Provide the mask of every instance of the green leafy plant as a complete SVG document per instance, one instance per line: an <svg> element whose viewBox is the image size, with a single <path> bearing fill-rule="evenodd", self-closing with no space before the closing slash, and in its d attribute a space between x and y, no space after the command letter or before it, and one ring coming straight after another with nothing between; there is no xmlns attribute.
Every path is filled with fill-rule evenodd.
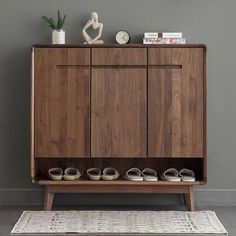
<svg viewBox="0 0 236 236"><path fill-rule="evenodd" d="M59 9L58 11L58 15L57 22L56 22L51 18L46 17L45 15L41 17L47 24L48 22L48 27L58 31L62 30L65 24L66 14L65 14L62 19Z"/></svg>

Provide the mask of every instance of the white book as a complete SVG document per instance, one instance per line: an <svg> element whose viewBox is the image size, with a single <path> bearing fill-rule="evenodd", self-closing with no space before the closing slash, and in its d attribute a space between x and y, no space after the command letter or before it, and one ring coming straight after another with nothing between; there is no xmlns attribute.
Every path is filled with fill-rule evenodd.
<svg viewBox="0 0 236 236"><path fill-rule="evenodd" d="M186 44L186 39L184 38L143 38L143 44Z"/></svg>
<svg viewBox="0 0 236 236"><path fill-rule="evenodd" d="M159 37L159 33L157 32L145 32L144 34L144 38L158 38Z"/></svg>
<svg viewBox="0 0 236 236"><path fill-rule="evenodd" d="M182 38L183 36L182 32L163 32L161 36L163 38Z"/></svg>
<svg viewBox="0 0 236 236"><path fill-rule="evenodd" d="M144 34L144 38L182 38L183 36L182 32L158 32L160 33L156 32L145 32Z"/></svg>

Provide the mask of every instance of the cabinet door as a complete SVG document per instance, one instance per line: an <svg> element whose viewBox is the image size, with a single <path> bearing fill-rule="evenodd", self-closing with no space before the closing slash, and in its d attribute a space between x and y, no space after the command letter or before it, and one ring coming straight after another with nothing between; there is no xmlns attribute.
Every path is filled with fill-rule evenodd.
<svg viewBox="0 0 236 236"><path fill-rule="evenodd" d="M76 49L59 49L52 48L48 49L38 49L35 53L35 157L86 157L90 155L90 117L89 113L90 93L90 69L82 64L86 64L86 52Z"/></svg>
<svg viewBox="0 0 236 236"><path fill-rule="evenodd" d="M149 157L203 157L203 110L204 106L203 95L203 49L197 48L160 48L158 49L149 49L149 59L150 67L148 71L148 153Z"/></svg>
<svg viewBox="0 0 236 236"><path fill-rule="evenodd" d="M146 69L126 68L127 69L121 68L117 69L113 68L97 68L92 70L92 100L91 107L92 111L91 118L91 153L92 157L146 157L146 94L147 89L146 78Z"/></svg>

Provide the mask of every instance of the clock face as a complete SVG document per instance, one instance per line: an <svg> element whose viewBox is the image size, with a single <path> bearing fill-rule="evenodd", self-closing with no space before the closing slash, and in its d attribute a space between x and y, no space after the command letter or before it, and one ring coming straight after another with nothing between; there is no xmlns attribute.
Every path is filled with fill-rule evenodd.
<svg viewBox="0 0 236 236"><path fill-rule="evenodd" d="M130 42L130 36L128 32L124 31L119 31L116 35L116 39L117 43L122 44L126 44Z"/></svg>

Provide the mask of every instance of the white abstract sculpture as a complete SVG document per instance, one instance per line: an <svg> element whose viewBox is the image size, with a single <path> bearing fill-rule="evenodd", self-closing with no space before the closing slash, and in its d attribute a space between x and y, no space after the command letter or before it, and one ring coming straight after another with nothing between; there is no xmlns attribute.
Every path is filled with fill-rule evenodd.
<svg viewBox="0 0 236 236"><path fill-rule="evenodd" d="M102 35L103 28L103 24L98 22L98 14L96 12L92 12L94 13L91 13L91 17L87 22L82 31L82 34L86 42L83 43L86 44L103 44L103 40L99 40L99 39ZM86 30L91 27L95 30L98 29L98 35L93 38L91 38L88 34Z"/></svg>

